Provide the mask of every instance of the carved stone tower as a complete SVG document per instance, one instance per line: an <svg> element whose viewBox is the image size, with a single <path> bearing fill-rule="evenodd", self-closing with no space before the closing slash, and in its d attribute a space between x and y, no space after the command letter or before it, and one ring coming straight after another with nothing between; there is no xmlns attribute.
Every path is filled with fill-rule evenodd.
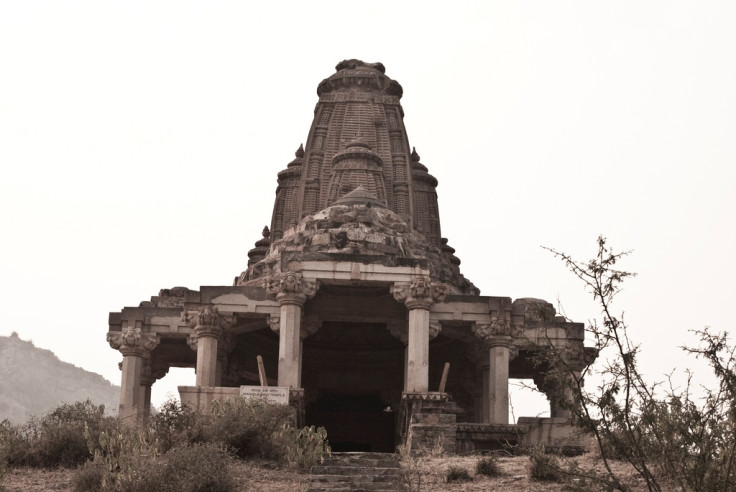
<svg viewBox="0 0 736 492"><path fill-rule="evenodd" d="M305 148L297 153L297 159L280 173L271 229L273 239L281 238L284 230L295 225L304 217L327 207L343 194L339 192L340 186L347 187L342 174L349 168L353 184L361 184L419 233L423 234L433 246L440 247L440 229L435 180L411 153L403 118L404 114L399 101L403 92L400 84L386 76L382 63L367 63L357 60L346 60L337 65L336 73L321 82L316 90L319 98ZM356 149L362 149L363 155L356 154Z"/></svg>

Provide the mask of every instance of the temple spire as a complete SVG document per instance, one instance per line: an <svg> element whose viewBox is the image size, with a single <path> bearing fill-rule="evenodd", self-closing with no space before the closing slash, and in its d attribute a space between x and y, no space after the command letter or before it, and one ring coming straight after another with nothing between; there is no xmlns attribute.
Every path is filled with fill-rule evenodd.
<svg viewBox="0 0 736 492"><path fill-rule="evenodd" d="M297 158L280 174L271 228L271 240L277 240L283 236L283 232L303 218L325 208L340 197L361 185L404 220L414 229L424 235L433 247L441 248L441 240L436 190L437 182L418 161L418 155L411 150L403 120L404 113L400 103L403 92L401 85L385 75L385 67L379 63L368 63L352 59L340 62L336 67L336 72L318 85L317 92L319 99L306 143L297 153Z"/></svg>

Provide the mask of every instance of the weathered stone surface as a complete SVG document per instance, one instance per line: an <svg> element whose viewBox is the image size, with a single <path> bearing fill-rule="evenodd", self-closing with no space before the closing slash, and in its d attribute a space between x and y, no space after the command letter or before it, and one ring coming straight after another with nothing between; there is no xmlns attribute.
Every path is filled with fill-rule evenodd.
<svg viewBox="0 0 736 492"><path fill-rule="evenodd" d="M306 145L300 145L293 160L279 174L272 219L248 254L247 267L229 286L201 287L200 291L179 287L164 290L139 306L110 314L108 339L124 355L121 415L135 417L146 411L150 387L161 372L153 368L196 367L196 387L181 387L182 399L201 411L208 411L212 400L233 394L240 385L257 385L261 380L288 388L296 422L326 423L334 445L352 449L392 451L398 436L417 445L469 450L496 430L463 428L457 438L457 422L494 423L508 436L508 378L532 378L549 395L552 417L563 416L568 397L548 382L532 354L551 349L578 373L595 358L595 351L584 347L584 327L556 315L553 305L537 298L480 297L478 289L459 272L460 260L441 232L436 190L437 182L408 143L400 102L402 86L386 76L383 65L346 60L318 86L319 99ZM451 368L447 380L439 373L446 362ZM325 473L324 483L335 483L331 473ZM531 432L535 440L543 439L543 432Z"/></svg>
<svg viewBox="0 0 736 492"><path fill-rule="evenodd" d="M238 285L257 285L261 276L280 271L286 257L291 261L301 261L314 258L314 254L326 254L328 259L345 261L345 256L361 255L365 261L386 265L400 265L402 260L424 262L432 273L433 280L448 284L453 293L477 294L478 290L460 274L457 265L452 262L451 258L429 243L424 236L411 229L401 217L381 204L371 204L371 195L361 188L352 194L347 195L332 205L315 214L302 219L292 233L286 231L281 239L274 241L268 254L259 262L249 267L239 278ZM358 201L353 199L356 193L362 198Z"/></svg>

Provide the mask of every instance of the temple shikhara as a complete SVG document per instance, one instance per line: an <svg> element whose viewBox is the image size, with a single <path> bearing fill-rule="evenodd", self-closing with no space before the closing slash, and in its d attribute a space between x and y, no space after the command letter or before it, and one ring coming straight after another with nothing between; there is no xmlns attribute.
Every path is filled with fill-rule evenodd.
<svg viewBox="0 0 736 492"><path fill-rule="evenodd" d="M164 289L148 301L109 314L108 342L123 355L120 416L135 422L149 414L151 386L172 367L196 368L192 386L179 386L181 402L207 413L212 401L240 394L242 386L280 387L295 410L298 424L324 426L334 450L393 451L398 444L440 443L448 452L488 449L503 441L564 447L576 445L565 389L546 376L549 369L538 355L552 349L563 357L565 363L580 373L595 357L595 350L584 347L584 326L555 315L554 306L538 299L484 296L460 271L461 262L441 232L436 180L410 145L400 104L402 85L385 75L384 65L346 59L317 88L318 101L305 145L300 145L293 158L279 174L270 226L265 228L230 285ZM549 396L551 418L523 418L509 424L509 378L527 379Z"/></svg>

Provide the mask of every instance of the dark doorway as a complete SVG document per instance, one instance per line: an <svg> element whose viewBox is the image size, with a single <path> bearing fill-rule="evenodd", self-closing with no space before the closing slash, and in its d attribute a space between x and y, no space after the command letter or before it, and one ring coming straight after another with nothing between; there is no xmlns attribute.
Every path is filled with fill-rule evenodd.
<svg viewBox="0 0 736 492"><path fill-rule="evenodd" d="M395 448L396 415L400 404L404 369L404 348L400 341L391 335L384 323L359 323L339 321L325 321L317 332L305 339L303 348L302 375L302 385L305 391L305 419L307 424L325 427L330 444L335 451L356 451L393 452Z"/></svg>
<svg viewBox="0 0 736 492"><path fill-rule="evenodd" d="M312 425L325 427L330 445L333 451L394 452L395 412L376 395L359 395L325 394L306 408L307 425Z"/></svg>

